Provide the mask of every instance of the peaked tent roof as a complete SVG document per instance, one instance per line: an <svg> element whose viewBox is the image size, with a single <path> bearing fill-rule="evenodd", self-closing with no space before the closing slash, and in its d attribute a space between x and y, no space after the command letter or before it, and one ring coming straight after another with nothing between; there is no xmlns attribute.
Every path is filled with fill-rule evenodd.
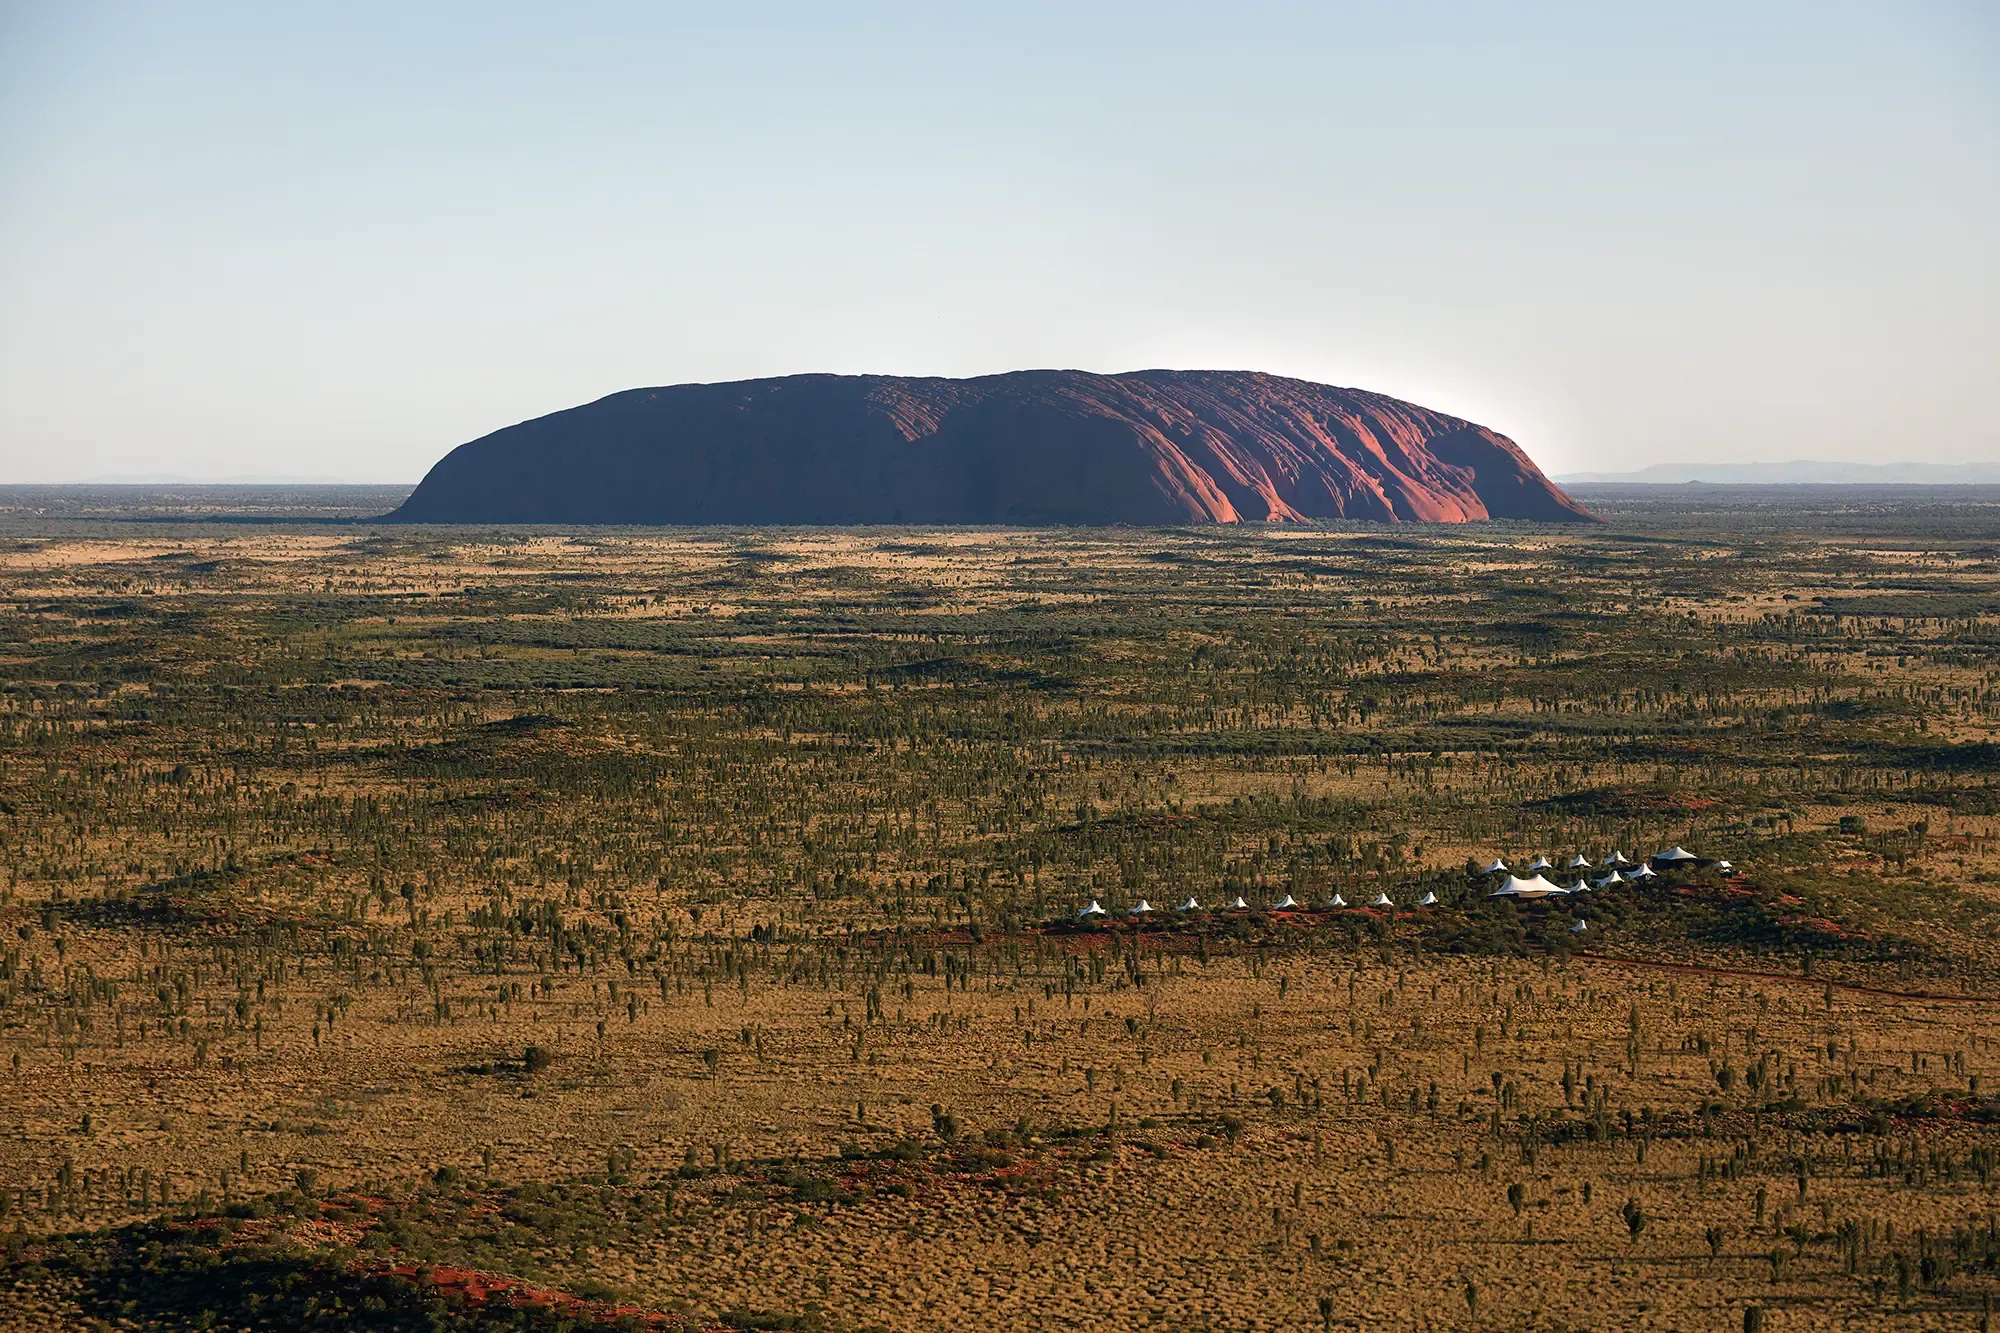
<svg viewBox="0 0 2000 1333"><path fill-rule="evenodd" d="M1330 899L1327 905L1334 908L1342 908L1348 906L1347 902L1337 891Z"/></svg>
<svg viewBox="0 0 2000 1333"><path fill-rule="evenodd" d="M1305 905L1296 901L1292 895L1287 893L1283 899L1274 905L1274 910L1300 909Z"/></svg>
<svg viewBox="0 0 2000 1333"><path fill-rule="evenodd" d="M1659 853L1651 859L1657 861L1680 862L1698 860L1699 858L1676 845L1667 851Z"/></svg>
<svg viewBox="0 0 2000 1333"><path fill-rule="evenodd" d="M1233 909L1247 909L1249 905L1240 894L1230 903L1226 905Z"/></svg>
<svg viewBox="0 0 2000 1333"><path fill-rule="evenodd" d="M1371 902L1371 906L1394 906L1393 900L1384 892L1378 894L1377 898Z"/></svg>
<svg viewBox="0 0 2000 1333"><path fill-rule="evenodd" d="M1568 864L1568 869L1584 869L1591 868L1593 864L1589 859L1578 853Z"/></svg>
<svg viewBox="0 0 2000 1333"><path fill-rule="evenodd" d="M1440 901L1434 892L1427 892L1423 898L1419 900L1418 905L1436 905Z"/></svg>
<svg viewBox="0 0 2000 1333"><path fill-rule="evenodd" d="M1585 933L1588 929L1587 924L1584 920L1578 919L1569 929L1571 933Z"/></svg>
<svg viewBox="0 0 2000 1333"><path fill-rule="evenodd" d="M1156 909L1143 897L1130 911L1129 915L1139 915L1153 913Z"/></svg>
<svg viewBox="0 0 2000 1333"><path fill-rule="evenodd" d="M1538 874L1533 879L1524 879L1510 875L1507 881L1487 896L1541 897L1569 892Z"/></svg>
<svg viewBox="0 0 2000 1333"><path fill-rule="evenodd" d="M1181 906L1178 910L1183 911L1201 910L1201 905L1196 897L1190 896Z"/></svg>
<svg viewBox="0 0 2000 1333"><path fill-rule="evenodd" d="M1079 918L1095 915L1105 915L1106 911L1097 900L1092 899L1086 907L1080 910L1077 914Z"/></svg>
<svg viewBox="0 0 2000 1333"><path fill-rule="evenodd" d="M1493 862L1484 868L1481 873L1485 874L1508 873L1509 867L1501 860L1496 858Z"/></svg>

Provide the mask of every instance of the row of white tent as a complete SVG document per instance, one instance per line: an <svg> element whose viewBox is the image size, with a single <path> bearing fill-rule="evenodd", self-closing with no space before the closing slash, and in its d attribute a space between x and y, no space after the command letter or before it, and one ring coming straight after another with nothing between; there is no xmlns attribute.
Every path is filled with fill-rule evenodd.
<svg viewBox="0 0 2000 1333"><path fill-rule="evenodd" d="M1559 885L1538 874L1531 878L1522 878L1509 874L1504 882L1489 893L1487 897L1512 897L1532 900L1550 896L1585 892L1590 888L1606 889L1622 882L1635 882L1654 877L1654 873L1644 866L1627 877L1616 871L1595 882L1583 881L1568 887Z"/></svg>
<svg viewBox="0 0 2000 1333"><path fill-rule="evenodd" d="M1094 898L1077 914L1079 921L1110 915ZM1138 918L1158 912L1147 900L1143 899L1128 911L1127 916ZM1285 899L1273 906L1273 910L1306 910L1306 905L1298 902L1289 893ZM1328 902L1322 905L1322 910L1336 910L1350 906L1337 892ZM1397 904L1385 893L1379 893L1369 906L1394 908ZM1191 897L1177 910L1182 913L1204 910L1197 899ZM1233 902L1226 904L1223 910L1249 910L1249 904L1239 895ZM1440 901L1434 893L1427 893L1416 905L1420 907L1438 905ZM1569 926L1570 933L1581 934L1588 931L1587 923L1579 919ZM1548 889L1559 894L1568 892L1549 884Z"/></svg>
<svg viewBox="0 0 2000 1333"><path fill-rule="evenodd" d="M1077 920L1088 920L1111 915L1095 898L1077 913ZM1143 898L1128 911L1127 916L1141 919L1159 911ZM1306 906L1288 895L1271 910L1307 910ZM1336 892L1320 910L1338 910L1350 905ZM1186 913L1205 910L1196 898L1192 896L1175 911ZM1386 893L1379 893L1369 906L1395 908L1396 904ZM1250 906L1240 895L1220 910L1250 910ZM1588 931L1588 924L1579 918L1570 925L1569 933L1582 934ZM1434 906L1441 902L1434 893L1427 893L1415 906ZM1564 894L1569 891L1543 881L1549 892ZM1537 897L1547 894L1537 893Z"/></svg>
<svg viewBox="0 0 2000 1333"><path fill-rule="evenodd" d="M1570 871L1589 870L1598 864L1607 869L1621 869L1631 867L1683 868L1700 863L1703 859L1677 845L1647 859L1646 865L1630 860L1619 850L1614 850L1596 863L1580 854L1572 858L1565 868ZM1530 873L1556 869L1555 864L1545 856L1539 856L1524 869ZM1482 871L1487 874L1508 873L1510 869L1504 860L1496 859ZM1730 863L1724 859L1713 863L1720 868L1730 868Z"/></svg>
<svg viewBox="0 0 2000 1333"><path fill-rule="evenodd" d="M1653 865L1672 868L1698 864L1701 859L1677 845L1640 863L1630 860L1620 851L1613 851L1599 862L1608 872L1595 880L1583 875L1572 887L1551 882L1542 872L1556 868L1546 856L1539 856L1525 868L1534 876L1526 879L1513 873L1503 860L1496 859L1481 872L1488 875L1506 875L1506 879L1487 896L1532 900L1609 889L1621 883L1641 882L1657 877ZM1080 921L1111 915L1095 898L1076 914ZM1126 913L1131 917L1144 917L1160 911L1143 898ZM1271 910L1311 910L1288 893ZM1568 863L1568 871L1585 871L1596 868L1590 860L1579 854ZM1350 905L1337 891L1319 910L1339 910ZM1185 913L1207 910L1198 899L1191 896L1175 911ZM1250 904L1240 895L1219 910L1250 911ZM1383 891L1368 906L1394 908L1397 904ZM1441 902L1434 893L1427 893L1415 906L1433 906ZM1711 863L1725 875L1733 874L1733 866L1725 859ZM1588 927L1580 920L1571 926L1572 933L1583 933Z"/></svg>
<svg viewBox="0 0 2000 1333"><path fill-rule="evenodd" d="M1481 872L1507 878L1487 896L1532 899L1612 888L1621 883L1642 882L1656 877L1655 865L1670 869L1700 864L1701 859L1677 845L1643 863L1632 862L1620 851L1614 851L1601 861L1608 873L1594 880L1583 874L1575 885L1563 886L1551 881L1541 872L1555 868L1547 857L1538 857L1525 868L1534 876L1526 878L1517 875L1499 858ZM1570 871L1583 871L1593 868L1592 862L1578 854L1567 866ZM1717 859L1712 865L1725 876L1735 873L1732 862Z"/></svg>
<svg viewBox="0 0 2000 1333"><path fill-rule="evenodd" d="M1111 915L1095 898L1076 913L1079 920ZM1313 910L1288 893L1282 900L1272 905L1271 910ZM1143 898L1126 912L1128 916L1137 917L1153 914L1160 911ZM1197 898L1191 896L1174 911L1185 913L1207 910ZM1337 892L1318 910L1338 910L1351 905ZM1251 905L1240 895L1217 910L1251 910ZM1375 907L1395 907L1395 901L1383 891L1369 905ZM1416 906L1436 906L1440 901L1434 893L1426 893Z"/></svg>

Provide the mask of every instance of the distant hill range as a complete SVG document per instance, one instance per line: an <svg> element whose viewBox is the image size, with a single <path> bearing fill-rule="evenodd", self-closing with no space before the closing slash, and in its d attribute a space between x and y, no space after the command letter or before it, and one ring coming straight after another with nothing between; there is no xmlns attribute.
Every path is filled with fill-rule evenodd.
<svg viewBox="0 0 2000 1333"><path fill-rule="evenodd" d="M163 486L317 486L367 484L348 482L336 477L321 475L285 475L243 474L221 477L202 477L180 474L150 473L146 474L107 474L86 479L83 485Z"/></svg>
<svg viewBox="0 0 2000 1333"><path fill-rule="evenodd" d="M1943 464L1921 463L1862 464L1803 460L1778 463L1710 463L1658 464L1634 472L1614 473L1600 472L1565 474L1555 479L1564 485L1607 484L1873 484L1951 485L2000 483L2000 463Z"/></svg>
<svg viewBox="0 0 2000 1333"><path fill-rule="evenodd" d="M1044 370L962 379L820 375L637 389L519 424L458 447L438 463L390 520L414 522L529 522L595 524L1194 524L1354 518L1390 521L1460 522L1492 518L1592 522L1592 515L1552 484L1513 441L1481 426L1385 396L1250 372L1156 370L1114 375Z"/></svg>

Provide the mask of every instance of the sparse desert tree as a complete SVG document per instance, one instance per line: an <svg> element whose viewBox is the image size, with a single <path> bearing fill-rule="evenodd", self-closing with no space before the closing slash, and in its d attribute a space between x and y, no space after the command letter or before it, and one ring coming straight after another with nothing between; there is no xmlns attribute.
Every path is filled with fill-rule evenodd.
<svg viewBox="0 0 2000 1333"><path fill-rule="evenodd" d="M1620 1215L1628 1229L1630 1243L1636 1244L1645 1228L1650 1220L1636 1197L1630 1197L1621 1209Z"/></svg>

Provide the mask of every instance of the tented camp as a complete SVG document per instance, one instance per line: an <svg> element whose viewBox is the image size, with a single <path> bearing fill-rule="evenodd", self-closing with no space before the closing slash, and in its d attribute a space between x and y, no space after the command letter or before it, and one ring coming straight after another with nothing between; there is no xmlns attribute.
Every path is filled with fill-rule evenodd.
<svg viewBox="0 0 2000 1333"><path fill-rule="evenodd" d="M1587 923L1583 920L1579 919L1569 927L1570 933L1577 934L1587 933Z"/></svg>
<svg viewBox="0 0 2000 1333"><path fill-rule="evenodd" d="M1560 872L1547 856L1537 856L1524 868L1533 873L1515 874L1503 859L1495 858L1480 874L1500 877L1487 896L1533 901L1559 896L1578 896L1657 878L1659 870L1709 865L1725 876L1738 873L1730 861L1720 858L1706 860L1677 845L1639 862L1614 849L1594 863L1582 853L1574 854ZM1337 890L1316 907L1288 892L1268 908L1273 912L1338 911L1354 906ZM1123 912L1129 918L1144 918L1166 910L1143 898ZM1112 915L1094 897L1074 915L1078 922ZM1395 912L1397 903L1384 888L1366 904L1370 907ZM1411 904L1411 909L1446 906L1436 891L1426 891ZM1227 911L1259 911L1240 893L1220 907ZM1199 898L1191 895L1174 911L1188 913L1207 911ZM1582 934L1590 928L1579 918L1568 927L1572 933Z"/></svg>

